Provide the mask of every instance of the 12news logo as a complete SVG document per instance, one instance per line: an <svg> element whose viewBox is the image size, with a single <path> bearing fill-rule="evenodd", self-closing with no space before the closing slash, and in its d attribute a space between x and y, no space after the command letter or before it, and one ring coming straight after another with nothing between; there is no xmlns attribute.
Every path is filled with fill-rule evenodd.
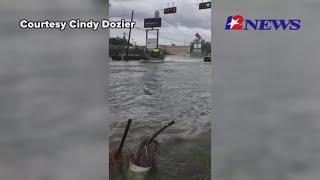
<svg viewBox="0 0 320 180"><path fill-rule="evenodd" d="M262 31L271 30L282 30L287 31L285 30L295 31L299 30L301 27L301 20L297 19L256 19L252 20L248 19L244 19L243 16L239 15L234 15L236 16L231 16L227 17L227 20L225 30L235 30L239 31L248 30L264 30Z"/></svg>

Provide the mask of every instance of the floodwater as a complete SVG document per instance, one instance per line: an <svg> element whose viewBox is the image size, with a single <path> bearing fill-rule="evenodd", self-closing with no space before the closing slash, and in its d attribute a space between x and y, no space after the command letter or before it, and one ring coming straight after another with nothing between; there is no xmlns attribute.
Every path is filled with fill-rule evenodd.
<svg viewBox="0 0 320 180"><path fill-rule="evenodd" d="M126 142L126 148L135 148L138 144L139 140L150 136L167 123L174 120L175 124L170 127L160 134L157 139L160 143L160 153L158 165L158 171L154 173L151 179L164 179L168 180L173 179L177 180L182 179L210 179L210 139L211 125L210 121L211 105L211 63L205 63L199 58L190 58L175 56L168 56L164 63L159 64L155 63L141 63L138 61L131 61L127 62L115 61L110 62L111 73L110 76L110 86L109 108L112 115L112 120L110 124L110 146L117 147L121 138L128 119L131 118L133 121ZM111 172L111 179L121 179L118 174L113 177Z"/></svg>

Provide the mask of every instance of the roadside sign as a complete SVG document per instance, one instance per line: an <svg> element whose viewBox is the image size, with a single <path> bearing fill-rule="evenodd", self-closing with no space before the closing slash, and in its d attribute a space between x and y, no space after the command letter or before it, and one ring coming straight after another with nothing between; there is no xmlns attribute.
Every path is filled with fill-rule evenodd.
<svg viewBox="0 0 320 180"><path fill-rule="evenodd" d="M200 33L196 33L195 35L198 40L201 40L202 37L198 34Z"/></svg>
<svg viewBox="0 0 320 180"><path fill-rule="evenodd" d="M168 8L165 8L164 10L164 14L170 14L178 12L177 11L177 7L172 7Z"/></svg>
<svg viewBox="0 0 320 180"><path fill-rule="evenodd" d="M193 53L201 53L201 49L193 49Z"/></svg>
<svg viewBox="0 0 320 180"><path fill-rule="evenodd" d="M147 40L147 49L150 49L157 48L157 39L155 38L150 39L152 38L148 39Z"/></svg>
<svg viewBox="0 0 320 180"><path fill-rule="evenodd" d="M147 18L145 19L144 20L144 28L150 28L157 27L161 27L161 18Z"/></svg>
<svg viewBox="0 0 320 180"><path fill-rule="evenodd" d="M204 2L199 4L199 8L200 10L203 9L207 9L211 8L211 2Z"/></svg>
<svg viewBox="0 0 320 180"><path fill-rule="evenodd" d="M195 44L194 45L194 49L201 49L201 44L199 43Z"/></svg>

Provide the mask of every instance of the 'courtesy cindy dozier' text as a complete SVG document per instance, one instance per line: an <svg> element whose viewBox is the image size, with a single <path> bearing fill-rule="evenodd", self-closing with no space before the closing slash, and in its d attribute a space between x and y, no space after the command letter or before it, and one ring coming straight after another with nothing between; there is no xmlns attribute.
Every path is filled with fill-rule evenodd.
<svg viewBox="0 0 320 180"><path fill-rule="evenodd" d="M68 27L72 29L89 29L95 31L99 29L100 28L104 29L109 28L114 28L123 29L134 28L135 24L136 24L135 21L127 21L123 19L119 21L111 21L103 19L104 20L99 21L89 20L90 21L85 21L78 19L73 19L69 21L52 21L48 20L38 21L32 21L24 19L19 22L19 26L23 29L58 29L62 31L66 29Z"/></svg>

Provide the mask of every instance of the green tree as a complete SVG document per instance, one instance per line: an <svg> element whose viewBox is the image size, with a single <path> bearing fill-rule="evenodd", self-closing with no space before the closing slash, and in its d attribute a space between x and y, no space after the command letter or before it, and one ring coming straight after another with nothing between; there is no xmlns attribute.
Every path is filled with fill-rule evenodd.
<svg viewBox="0 0 320 180"><path fill-rule="evenodd" d="M202 45L202 53L206 56L210 54L211 54L211 43L209 42L204 42Z"/></svg>

